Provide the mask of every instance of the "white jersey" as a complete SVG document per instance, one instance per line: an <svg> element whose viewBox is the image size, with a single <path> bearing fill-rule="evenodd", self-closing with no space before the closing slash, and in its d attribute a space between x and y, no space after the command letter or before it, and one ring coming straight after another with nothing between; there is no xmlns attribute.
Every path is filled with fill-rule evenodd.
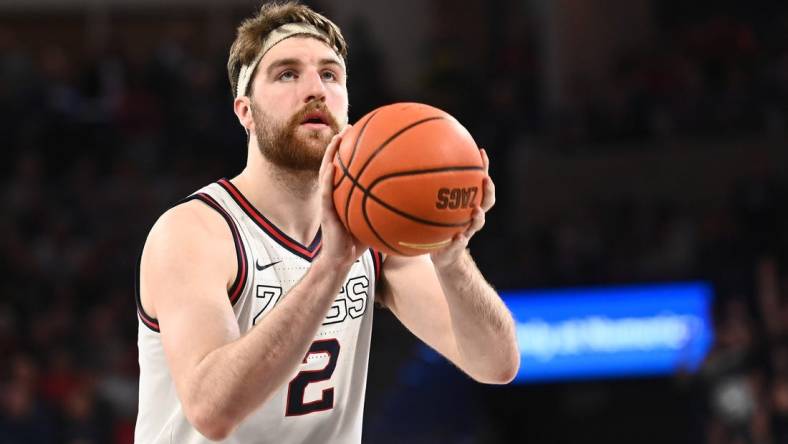
<svg viewBox="0 0 788 444"><path fill-rule="evenodd" d="M360 443L364 400L373 314L374 290L382 262L381 253L369 250L354 264L301 365L295 369L285 385L240 424L231 436L220 442L237 444L260 443ZM232 183L224 179L200 189L186 200L199 199L222 215L232 231L238 262L238 273L228 295L242 335L261 321L305 274L322 245L319 232L309 246L301 245L278 229L252 206ZM192 444L212 442L200 434L186 419L166 361L157 321L142 310L138 289L137 302L139 317L138 341L140 370L139 407L134 440L139 444Z"/></svg>

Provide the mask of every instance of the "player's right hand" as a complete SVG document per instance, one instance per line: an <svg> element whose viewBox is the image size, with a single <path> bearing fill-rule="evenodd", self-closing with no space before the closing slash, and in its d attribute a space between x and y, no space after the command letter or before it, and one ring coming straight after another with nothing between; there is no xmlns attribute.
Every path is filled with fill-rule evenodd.
<svg viewBox="0 0 788 444"><path fill-rule="evenodd" d="M322 248L318 260L330 261L335 267L350 267L368 247L355 238L343 225L336 212L333 200L333 186L335 166L333 161L343 137L351 127L349 125L332 138L325 152L319 172L319 191L321 198L321 212Z"/></svg>

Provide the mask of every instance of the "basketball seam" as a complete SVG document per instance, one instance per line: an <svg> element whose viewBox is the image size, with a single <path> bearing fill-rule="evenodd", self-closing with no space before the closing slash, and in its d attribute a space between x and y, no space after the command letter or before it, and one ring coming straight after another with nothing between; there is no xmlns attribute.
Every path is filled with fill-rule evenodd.
<svg viewBox="0 0 788 444"><path fill-rule="evenodd" d="M427 220L407 213L387 203L380 198L371 193L371 188L365 188L355 179L348 173L348 177L358 188L364 195L362 202L362 208L365 213L366 199L370 198L385 208L399 215L415 222L421 223L426 225L442 227L460 227L468 224L471 220L459 223L446 223ZM482 170L482 167L472 166L462 166L458 167L450 167L434 169L420 170L411 170L403 172L393 173L381 177L372 184L376 184L382 180L390 177L412 175L449 171L465 171ZM347 168L340 159L340 167L347 172Z"/></svg>
<svg viewBox="0 0 788 444"><path fill-rule="evenodd" d="M361 140L368 125L374 117L380 110L376 110L363 124L355 141L347 166L349 168L351 165L357 150L359 144ZM344 178L348 176L349 170L347 173L343 171L343 176L339 180L333 187L335 189L343 182ZM336 157L341 160L340 156Z"/></svg>
<svg viewBox="0 0 788 444"><path fill-rule="evenodd" d="M363 187L359 184L359 189L364 193L364 197L362 200L362 213L365 221L367 225L372 232L378 239L382 243L391 250L397 253L402 254L402 252L392 246L384 239L380 235L371 224L368 215L366 214L365 207L366 197L367 195ZM340 166L349 179L353 184L357 184L357 181L349 173L348 169L343 163L341 158L338 159ZM346 216L345 221L349 229L349 221ZM373 199L377 199L377 198L373 196ZM345 208L348 208L347 204Z"/></svg>
<svg viewBox="0 0 788 444"><path fill-rule="evenodd" d="M402 255L403 252L389 244L384 238L380 235L372 224L366 211L366 199L368 195L365 192L362 202L362 214L367 225L374 235L385 245L390 249L395 252Z"/></svg>
<svg viewBox="0 0 788 444"><path fill-rule="evenodd" d="M412 170L404 172L393 173L377 178L368 188L364 190L364 197L362 201L362 207L365 212L367 198L371 198L384 207L407 219L427 225L442 227L460 227L466 225L471 222L471 219L460 223L445 223L432 221L414 216L392 206L373 194L372 190L379 182L392 177L399 177L413 175L425 174L449 171L466 171L483 170L483 167L469 166L465 167L462 166L458 167L454 167L438 168L422 170ZM362 189L361 184L358 188Z"/></svg>
<svg viewBox="0 0 788 444"><path fill-rule="evenodd" d="M417 222L424 223L419 219L398 210L386 204L380 199L372 193L372 189L381 182L392 177L398 177L447 171L464 171L483 170L483 167L469 166L471 167L458 167L438 168L423 170L413 170L405 172L393 173L380 177L373 182L368 189L364 192L364 196L362 200L362 210L365 220L370 228L382 242L394 250L399 252L400 251L392 247L384 240L381 237L374 228L366 211L367 199L371 197L380 204L386 208L406 218ZM460 226L468 224L470 220L461 224ZM429 223L424 224L433 225Z"/></svg>
<svg viewBox="0 0 788 444"><path fill-rule="evenodd" d="M433 116L416 121L401 129L396 132L388 138L378 147L377 147L367 159L360 169L355 180L350 176L349 171L346 172L353 183L347 195L344 214L347 225L350 226L348 215L349 215L349 207L352 194L358 184L360 189L361 187L358 183L364 171L375 157L387 146L398 137L409 130L424 123L435 120L444 120L445 118L441 116ZM362 212L365 213L365 209L362 205Z"/></svg>
<svg viewBox="0 0 788 444"><path fill-rule="evenodd" d="M368 193L371 193L373 188L380 182L389 178L434 173L453 171L466 171L483 170L483 167L475 166L455 166L451 167L446 167L417 170L410 170L401 172L393 173L378 177L377 179L370 184L370 186L366 189Z"/></svg>

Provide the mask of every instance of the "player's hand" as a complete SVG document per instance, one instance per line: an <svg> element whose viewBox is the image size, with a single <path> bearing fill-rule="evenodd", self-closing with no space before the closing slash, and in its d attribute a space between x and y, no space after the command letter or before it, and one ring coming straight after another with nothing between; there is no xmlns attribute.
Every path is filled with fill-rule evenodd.
<svg viewBox="0 0 788 444"><path fill-rule="evenodd" d="M463 232L456 234L449 245L440 249L431 252L431 259L434 265L439 268L450 266L457 262L467 247L469 241L475 233L479 231L485 224L485 214L495 205L495 186L489 175L489 159L484 149L480 150L482 157L485 175L483 182L483 191L481 205L474 205L472 212L471 221L467 229Z"/></svg>
<svg viewBox="0 0 788 444"><path fill-rule="evenodd" d="M360 255L368 248L348 232L337 215L333 200L333 186L335 166L333 162L342 138L350 127L349 125L333 137L328 145L321 164L319 175L319 191L321 198L321 211L322 249L319 259L330 261L336 267L350 267Z"/></svg>

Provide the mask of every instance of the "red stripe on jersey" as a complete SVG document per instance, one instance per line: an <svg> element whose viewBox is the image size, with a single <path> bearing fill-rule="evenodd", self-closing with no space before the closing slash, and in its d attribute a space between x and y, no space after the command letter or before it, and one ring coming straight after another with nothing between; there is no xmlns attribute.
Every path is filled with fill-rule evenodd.
<svg viewBox="0 0 788 444"><path fill-rule="evenodd" d="M150 319L148 319L147 315L139 309L138 308L138 313L139 317L144 324L148 327L156 332L160 332L160 328L158 323L154 320Z"/></svg>
<svg viewBox="0 0 788 444"><path fill-rule="evenodd" d="M140 252L135 268L135 283L134 281L135 302L137 309L138 315L141 320L148 328L157 333L160 331L158 321L147 314L142 306L141 297L140 278L142 254Z"/></svg>
<svg viewBox="0 0 788 444"><path fill-rule="evenodd" d="M234 281L228 290L228 296L232 305L236 303L247 280L247 261L242 239L238 230L229 213L211 197L204 193L199 193L194 196L220 213L228 224L232 232L236 251L237 261L237 273Z"/></svg>
<svg viewBox="0 0 788 444"><path fill-rule="evenodd" d="M302 245L288 236L262 215L228 179L221 179L218 182L231 196L247 215L252 218L259 227L276 241L286 248L307 260L311 261L318 253L322 245L322 241L319 230L311 244L307 247Z"/></svg>
<svg viewBox="0 0 788 444"><path fill-rule="evenodd" d="M380 253L375 250L371 249L370 249L373 259L375 275L376 282L378 282L381 271L381 260Z"/></svg>

